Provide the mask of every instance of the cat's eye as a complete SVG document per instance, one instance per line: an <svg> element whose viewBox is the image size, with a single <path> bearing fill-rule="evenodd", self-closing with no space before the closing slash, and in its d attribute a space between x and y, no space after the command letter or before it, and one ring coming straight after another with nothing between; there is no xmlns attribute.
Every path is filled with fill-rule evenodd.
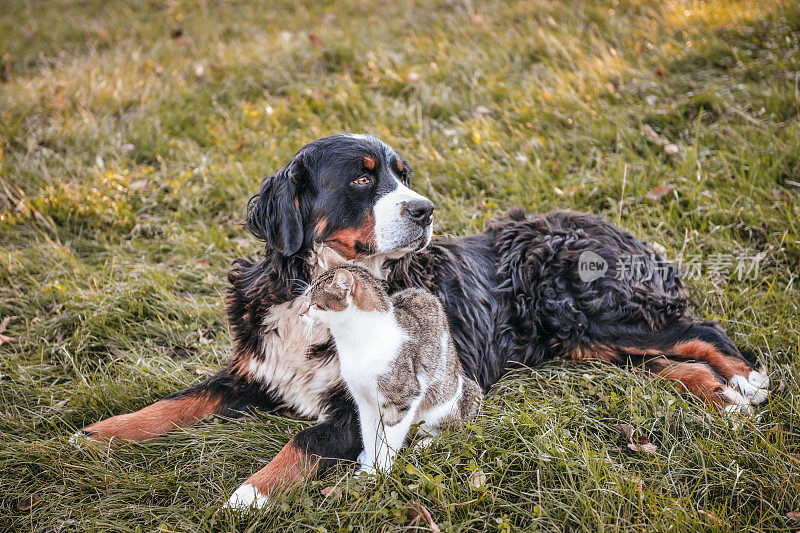
<svg viewBox="0 0 800 533"><path fill-rule="evenodd" d="M350 182L354 185L363 186L370 184L371 181L368 175L363 175Z"/></svg>

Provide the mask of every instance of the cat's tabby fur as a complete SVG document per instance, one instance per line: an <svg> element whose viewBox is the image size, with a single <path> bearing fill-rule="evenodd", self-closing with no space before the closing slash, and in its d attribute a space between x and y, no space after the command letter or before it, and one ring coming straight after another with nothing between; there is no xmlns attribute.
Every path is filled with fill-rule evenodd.
<svg viewBox="0 0 800 533"><path fill-rule="evenodd" d="M477 383L464 375L451 338L446 316L439 300L428 292L418 289L406 289L389 297L381 281L359 266L345 264L326 271L315 280L308 291L310 317L329 328L337 348L341 374L358 407L364 450L360 457L362 470L386 470L391 466L395 453L403 445L412 424L422 422L421 429L433 437L444 428L476 414L480 407L482 392Z"/></svg>

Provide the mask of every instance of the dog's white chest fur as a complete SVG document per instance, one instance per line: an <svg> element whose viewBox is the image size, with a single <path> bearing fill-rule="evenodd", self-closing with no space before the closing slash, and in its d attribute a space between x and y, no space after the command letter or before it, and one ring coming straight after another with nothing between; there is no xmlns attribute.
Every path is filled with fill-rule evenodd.
<svg viewBox="0 0 800 533"><path fill-rule="evenodd" d="M300 311L304 303L297 298L289 302L274 306L264 321L264 326L274 330L263 339L263 357L251 359L247 369L257 381L268 384L281 393L281 399L289 406L293 408L302 416L315 417L323 414L325 393L340 379L338 359L314 359L308 357L309 344L322 344L331 338L326 327L318 325L312 327L302 319Z"/></svg>

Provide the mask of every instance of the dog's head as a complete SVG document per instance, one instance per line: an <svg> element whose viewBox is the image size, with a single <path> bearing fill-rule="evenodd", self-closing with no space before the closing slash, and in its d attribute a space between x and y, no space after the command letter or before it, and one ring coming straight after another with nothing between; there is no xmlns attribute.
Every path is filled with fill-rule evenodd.
<svg viewBox="0 0 800 533"><path fill-rule="evenodd" d="M335 135L316 140L303 147L277 175L265 178L258 193L249 201L246 226L254 235L266 243L267 248L289 256L312 249L315 243L325 243L348 260L383 254L388 258L398 257L427 245L431 240L434 205L431 201L410 189L410 167L393 149L374 137L365 135Z"/></svg>

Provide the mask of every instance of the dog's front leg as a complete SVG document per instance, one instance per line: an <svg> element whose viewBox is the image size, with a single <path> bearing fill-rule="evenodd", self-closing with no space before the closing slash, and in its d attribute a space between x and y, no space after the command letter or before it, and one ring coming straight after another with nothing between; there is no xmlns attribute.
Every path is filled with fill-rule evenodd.
<svg viewBox="0 0 800 533"><path fill-rule="evenodd" d="M328 414L325 421L296 434L265 467L248 478L231 496L226 503L226 507L241 509L266 506L272 496L298 486L315 475L319 474L343 460L355 461L362 448L362 443L357 411L355 404L348 398L340 401Z"/></svg>

